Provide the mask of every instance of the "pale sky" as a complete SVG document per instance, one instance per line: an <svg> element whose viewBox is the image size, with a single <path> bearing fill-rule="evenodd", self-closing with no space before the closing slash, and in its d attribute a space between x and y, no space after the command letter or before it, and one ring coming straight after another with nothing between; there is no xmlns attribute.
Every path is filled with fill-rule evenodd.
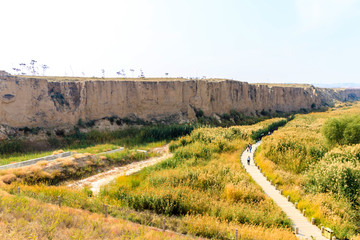
<svg viewBox="0 0 360 240"><path fill-rule="evenodd" d="M117 71L124 69L127 76L133 76L129 69L135 69L134 77L139 75L139 69L142 69L146 77L164 77L166 72L171 77L192 77L225 78L251 82L275 82L320 84L331 83L360 83L360 0L166 0L84 0L43 0L0 0L0 69L13 73L12 67L19 67L19 63L28 63L33 59L50 67L47 71L46 75L91 76L102 76L101 69L105 69L105 77L115 77Z"/></svg>

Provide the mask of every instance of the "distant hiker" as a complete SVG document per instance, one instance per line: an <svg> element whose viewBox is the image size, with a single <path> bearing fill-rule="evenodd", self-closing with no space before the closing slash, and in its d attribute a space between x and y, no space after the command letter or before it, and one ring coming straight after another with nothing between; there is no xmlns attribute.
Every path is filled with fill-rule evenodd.
<svg viewBox="0 0 360 240"><path fill-rule="evenodd" d="M249 143L248 147L251 154L252 147L253 146Z"/></svg>
<svg viewBox="0 0 360 240"><path fill-rule="evenodd" d="M250 165L250 156L248 156L247 160L247 164Z"/></svg>

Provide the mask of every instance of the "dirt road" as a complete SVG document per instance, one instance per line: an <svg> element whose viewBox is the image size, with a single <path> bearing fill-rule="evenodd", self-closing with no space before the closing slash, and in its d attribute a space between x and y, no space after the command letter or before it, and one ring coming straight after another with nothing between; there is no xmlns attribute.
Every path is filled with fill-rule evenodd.
<svg viewBox="0 0 360 240"><path fill-rule="evenodd" d="M168 145L166 145L161 147L152 149L152 151L159 153L162 156L155 157L138 162L134 162L130 164L119 167L116 167L108 171L97 174L92 176L72 183L66 186L73 188L82 188L88 185L94 195L98 194L100 190L100 187L107 184L116 178L120 176L126 175L130 175L135 173L146 167L153 165L166 159L173 155L169 152Z"/></svg>

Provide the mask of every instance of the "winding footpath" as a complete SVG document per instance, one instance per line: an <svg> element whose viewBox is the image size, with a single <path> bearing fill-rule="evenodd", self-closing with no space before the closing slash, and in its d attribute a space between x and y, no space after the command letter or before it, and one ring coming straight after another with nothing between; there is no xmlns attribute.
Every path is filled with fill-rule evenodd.
<svg viewBox="0 0 360 240"><path fill-rule="evenodd" d="M173 155L169 152L168 145L154 149L152 150L163 155L155 157L141 161L132 163L122 166L113 168L111 170L94 175L87 178L76 181L67 185L67 187L79 189L83 188L84 186L88 186L95 196L99 193L101 186L108 184L119 176L130 175L140 171L141 170L146 167L151 166L166 159L171 157Z"/></svg>
<svg viewBox="0 0 360 240"><path fill-rule="evenodd" d="M245 150L241 156L241 162L245 169L251 176L257 184L261 186L265 193L280 207L293 222L294 229L298 228L299 232L298 232L297 236L302 239L309 239L324 240L328 239L321 235L321 230L314 225L313 225L301 214L299 210L295 208L294 204L288 201L286 197L280 194L280 193L262 174L255 164L253 159L256 148L262 143L260 141L253 145L251 154ZM249 166L247 163L247 158L249 155L251 159Z"/></svg>

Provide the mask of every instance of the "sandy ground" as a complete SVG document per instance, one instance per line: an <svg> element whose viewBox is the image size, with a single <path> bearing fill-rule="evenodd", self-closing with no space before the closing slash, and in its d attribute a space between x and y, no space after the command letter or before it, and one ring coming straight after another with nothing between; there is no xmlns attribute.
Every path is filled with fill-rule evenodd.
<svg viewBox="0 0 360 240"><path fill-rule="evenodd" d="M72 183L67 185L68 187L75 188L79 189L85 187L83 186L88 186L95 195L99 193L100 187L107 184L116 178L120 176L126 175L130 175L135 173L146 167L153 165L166 159L173 155L169 152L168 145L166 145L161 147L152 149L152 152L157 152L163 155L156 157L137 162L134 162L130 164L119 167L116 167L108 171L97 174L92 176Z"/></svg>

